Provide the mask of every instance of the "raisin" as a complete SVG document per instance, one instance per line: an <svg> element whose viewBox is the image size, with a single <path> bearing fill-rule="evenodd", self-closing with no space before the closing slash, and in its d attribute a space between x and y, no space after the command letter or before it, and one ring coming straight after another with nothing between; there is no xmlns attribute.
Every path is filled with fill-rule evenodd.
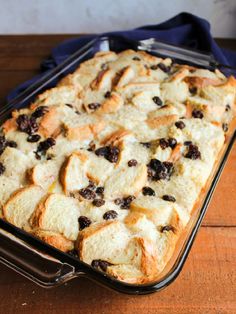
<svg viewBox="0 0 236 314"><path fill-rule="evenodd" d="M189 88L189 92L193 95L195 95L197 92L197 87L195 86L193 86Z"/></svg>
<svg viewBox="0 0 236 314"><path fill-rule="evenodd" d="M170 225L165 225L167 226L163 226L160 231L161 231L162 234L164 231L170 232L168 231L171 231L175 233L176 231L175 227L174 227Z"/></svg>
<svg viewBox="0 0 236 314"><path fill-rule="evenodd" d="M37 160L41 160L41 158L40 154L36 151L34 151L35 157Z"/></svg>
<svg viewBox="0 0 236 314"><path fill-rule="evenodd" d="M167 172L169 176L172 174L174 169L173 164L172 162L165 161L164 160L163 165L166 169Z"/></svg>
<svg viewBox="0 0 236 314"><path fill-rule="evenodd" d="M114 200L114 203L119 206L120 205L123 203L123 199L119 198L118 198Z"/></svg>
<svg viewBox="0 0 236 314"><path fill-rule="evenodd" d="M87 105L89 106L87 107L91 110L95 110L94 111L100 108L101 106L101 104L99 103L91 103Z"/></svg>
<svg viewBox="0 0 236 314"><path fill-rule="evenodd" d="M27 134L28 133L30 135L38 131L39 127L37 123L35 118L33 117L31 117L29 121L29 125Z"/></svg>
<svg viewBox="0 0 236 314"><path fill-rule="evenodd" d="M163 138L162 137L159 141L159 146L160 144L161 149L163 149L163 150L169 146L169 144L167 140Z"/></svg>
<svg viewBox="0 0 236 314"><path fill-rule="evenodd" d="M162 199L169 202L175 202L176 201L175 197L174 197L170 195L164 195L163 194Z"/></svg>
<svg viewBox="0 0 236 314"><path fill-rule="evenodd" d="M231 108L232 107L228 104L227 103L225 110L225 111L229 111Z"/></svg>
<svg viewBox="0 0 236 314"><path fill-rule="evenodd" d="M23 115L19 115L16 120L16 122L18 126L18 128L20 131L28 133L29 123L29 119L27 115L25 114L21 114Z"/></svg>
<svg viewBox="0 0 236 314"><path fill-rule="evenodd" d="M95 153L97 156L101 156L106 158L107 154L108 156L109 151L109 147L107 146L103 147L101 147L96 150L95 149Z"/></svg>
<svg viewBox="0 0 236 314"><path fill-rule="evenodd" d="M7 141L6 144L6 146L13 148L16 148L17 147L17 143L14 141Z"/></svg>
<svg viewBox="0 0 236 314"><path fill-rule="evenodd" d="M41 138L42 137L38 134L33 134L35 135L30 135L27 137L27 141L31 143L33 143L38 142Z"/></svg>
<svg viewBox="0 0 236 314"><path fill-rule="evenodd" d="M96 191L95 192L100 195L101 194L105 193L104 192L104 187L97 187Z"/></svg>
<svg viewBox="0 0 236 314"><path fill-rule="evenodd" d="M106 202L102 199L94 199L92 203L94 206L99 207L103 206L105 203Z"/></svg>
<svg viewBox="0 0 236 314"><path fill-rule="evenodd" d="M158 66L163 72L168 73L170 72L171 68L170 66L167 66L163 63L159 63Z"/></svg>
<svg viewBox="0 0 236 314"><path fill-rule="evenodd" d="M226 132L228 131L228 124L227 123L223 123L222 126L223 131Z"/></svg>
<svg viewBox="0 0 236 314"><path fill-rule="evenodd" d="M116 211L112 210L105 212L103 216L104 221L105 220L116 219L118 217L118 213Z"/></svg>
<svg viewBox="0 0 236 314"><path fill-rule="evenodd" d="M168 141L169 146L173 149L175 148L177 144L177 140L174 138L169 138Z"/></svg>
<svg viewBox="0 0 236 314"><path fill-rule="evenodd" d="M172 172L172 168L173 164L172 163L164 162L163 163L160 161L156 159L152 159L147 166L148 168L148 177L155 181L164 179L168 180Z"/></svg>
<svg viewBox="0 0 236 314"><path fill-rule="evenodd" d="M128 161L128 165L129 167L133 167L137 166L138 162L136 161L138 160L132 159Z"/></svg>
<svg viewBox="0 0 236 314"><path fill-rule="evenodd" d="M175 121L175 126L180 129L186 128L185 127L185 125L183 121L177 121L176 123Z"/></svg>
<svg viewBox="0 0 236 314"><path fill-rule="evenodd" d="M151 68L149 69L153 70L157 70L158 69L158 65L156 64L149 67Z"/></svg>
<svg viewBox="0 0 236 314"><path fill-rule="evenodd" d="M152 188L145 186L147 187L143 187L142 190L142 192L144 196L148 195L149 196L155 196L155 192Z"/></svg>
<svg viewBox="0 0 236 314"><path fill-rule="evenodd" d="M155 104L159 106L162 106L163 104L162 100L157 96L154 96L152 99Z"/></svg>
<svg viewBox="0 0 236 314"><path fill-rule="evenodd" d="M48 108L47 106L41 106L39 107L33 112L31 116L36 119L41 117L47 113L49 109ZM67 103L66 105L68 105Z"/></svg>
<svg viewBox="0 0 236 314"><path fill-rule="evenodd" d="M136 61L140 61L142 60L138 57L136 56L132 58L134 59L132 60Z"/></svg>
<svg viewBox="0 0 236 314"><path fill-rule="evenodd" d="M151 143L149 142L141 142L140 144L147 148L150 148L151 147Z"/></svg>
<svg viewBox="0 0 236 314"><path fill-rule="evenodd" d="M47 138L46 140L39 143L37 151L40 152L44 152L44 153L50 148L56 144L56 142L54 138Z"/></svg>
<svg viewBox="0 0 236 314"><path fill-rule="evenodd" d="M112 146L104 146L106 147L101 147L96 150L95 153L97 156L101 156L108 160L108 161L112 163L116 163L118 160L120 151L118 147Z"/></svg>
<svg viewBox="0 0 236 314"><path fill-rule="evenodd" d="M185 155L185 158L188 158L194 160L199 159L201 158L201 154L196 145L190 144L188 147L188 151Z"/></svg>
<svg viewBox="0 0 236 314"><path fill-rule="evenodd" d="M106 159L112 163L116 163L118 160L120 151L118 147L111 147L108 155Z"/></svg>
<svg viewBox="0 0 236 314"><path fill-rule="evenodd" d="M102 271L106 272L108 266L114 265L109 262L99 259L97 260L93 260L91 264L92 267L98 269L102 270Z"/></svg>
<svg viewBox="0 0 236 314"><path fill-rule="evenodd" d="M88 188L84 188L79 190L79 194L84 198L90 200L92 200L96 198L96 193Z"/></svg>
<svg viewBox="0 0 236 314"><path fill-rule="evenodd" d="M0 176L4 173L6 169L4 165L0 162Z"/></svg>
<svg viewBox="0 0 236 314"><path fill-rule="evenodd" d="M130 207L131 202L135 199L135 196L131 196L131 195L125 198L123 198L122 203L120 206L121 209L129 209Z"/></svg>
<svg viewBox="0 0 236 314"><path fill-rule="evenodd" d="M111 92L109 91L107 91L104 95L105 98L110 98L111 96Z"/></svg>
<svg viewBox="0 0 236 314"><path fill-rule="evenodd" d="M0 136L0 156L2 154L6 147L6 140L4 135L2 136Z"/></svg>
<svg viewBox="0 0 236 314"><path fill-rule="evenodd" d="M204 116L202 112L202 111L195 109L192 111L192 115L195 119L196 118L202 119Z"/></svg>
<svg viewBox="0 0 236 314"><path fill-rule="evenodd" d="M87 187L88 189L95 190L96 188L96 186L94 182L90 180L89 181L89 185Z"/></svg>
<svg viewBox="0 0 236 314"><path fill-rule="evenodd" d="M80 216L78 219L79 225L79 230L82 230L88 227L89 227L92 222L91 221L88 217L84 216Z"/></svg>
<svg viewBox="0 0 236 314"><path fill-rule="evenodd" d="M184 144L186 146L188 146L192 144L192 141L185 141Z"/></svg>
<svg viewBox="0 0 236 314"><path fill-rule="evenodd" d="M73 105L68 103L65 104L65 105L70 108L73 109Z"/></svg>

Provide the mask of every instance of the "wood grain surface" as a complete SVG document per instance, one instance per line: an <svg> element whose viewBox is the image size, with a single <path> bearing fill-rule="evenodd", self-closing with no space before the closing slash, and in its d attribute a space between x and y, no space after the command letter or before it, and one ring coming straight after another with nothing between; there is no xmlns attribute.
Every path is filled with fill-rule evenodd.
<svg viewBox="0 0 236 314"><path fill-rule="evenodd" d="M189 256L179 277L168 287L160 292L144 296L132 296L120 294L102 287L84 278L75 279L59 287L47 290L37 286L20 275L0 264L0 313L79 313L92 314L108 313L117 314L123 313L128 314L145 313L149 314L164 313L236 313L236 165L236 147L234 147L213 197L202 225ZM3 105L6 94L18 84L30 78L38 73L41 61L50 54L50 50L61 41L76 36L66 35L35 36L0 36L0 101ZM236 50L236 40L225 40L221 39L217 42L223 47L230 48Z"/></svg>

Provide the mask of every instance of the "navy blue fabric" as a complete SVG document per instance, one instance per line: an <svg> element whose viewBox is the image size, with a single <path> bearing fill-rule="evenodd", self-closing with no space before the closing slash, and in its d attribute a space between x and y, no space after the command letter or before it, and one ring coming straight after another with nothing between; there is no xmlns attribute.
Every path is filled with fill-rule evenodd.
<svg viewBox="0 0 236 314"><path fill-rule="evenodd" d="M161 24L144 26L138 28L133 30L121 31L106 33L101 35L120 35L130 39L139 40L146 39L152 37L167 42L178 45L182 45L193 48L212 53L217 61L223 64L234 66L236 66L236 53L225 49L220 49L212 37L210 30L210 24L204 19L188 13L181 13L176 16ZM97 33L93 35L89 35L78 38L67 40L53 49L51 56L49 59L43 61L41 65L41 73L32 79L22 84L12 91L7 97L7 101L10 101L47 71L53 68L62 62L69 56L98 35Z"/></svg>

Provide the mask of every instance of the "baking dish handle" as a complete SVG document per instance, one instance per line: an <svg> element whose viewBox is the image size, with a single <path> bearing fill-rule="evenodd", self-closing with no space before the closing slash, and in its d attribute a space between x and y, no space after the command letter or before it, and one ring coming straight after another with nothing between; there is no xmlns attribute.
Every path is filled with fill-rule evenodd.
<svg viewBox="0 0 236 314"><path fill-rule="evenodd" d="M81 273L71 265L64 263L59 260L37 250L32 247L28 246L27 244L1 229L0 230L0 262L4 264L34 282L41 286L46 287L51 287L56 286L62 284L71 279L78 276Z"/></svg>

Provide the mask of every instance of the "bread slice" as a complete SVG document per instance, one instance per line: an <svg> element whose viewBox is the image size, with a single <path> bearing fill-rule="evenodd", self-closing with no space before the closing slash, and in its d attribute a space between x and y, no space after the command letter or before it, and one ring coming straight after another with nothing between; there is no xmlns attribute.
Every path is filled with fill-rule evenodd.
<svg viewBox="0 0 236 314"><path fill-rule="evenodd" d="M115 170L105 183L105 197L109 199L114 199L118 197L133 195L137 195L142 188L146 184L147 178L147 168L145 164L139 164L135 167L128 167L128 166Z"/></svg>
<svg viewBox="0 0 236 314"><path fill-rule="evenodd" d="M97 223L85 229L80 232L76 246L81 260L89 264L94 260L99 259L114 263L126 262L126 257L124 251L129 241L129 234L123 223L116 221L109 221L107 222Z"/></svg>
<svg viewBox="0 0 236 314"><path fill-rule="evenodd" d="M74 248L74 244L73 241L66 239L65 237L58 233L54 232L37 229L35 230L33 230L33 235L39 238L43 241L44 241L50 245L64 252L67 252L73 249Z"/></svg>
<svg viewBox="0 0 236 314"><path fill-rule="evenodd" d="M19 189L14 193L11 196L3 207L4 216L6 220L18 227L27 230L31 230L29 220L36 207L44 195L44 191L41 187L34 185L33 185Z"/></svg>
<svg viewBox="0 0 236 314"><path fill-rule="evenodd" d="M45 163L40 163L36 165L30 170L28 172L28 177L31 182L35 185L41 186L46 192L50 186L51 186L53 182L58 179L58 174L59 170L58 169L58 165L55 161L51 160L47 161L43 162Z"/></svg>
<svg viewBox="0 0 236 314"><path fill-rule="evenodd" d="M59 233L69 240L73 241L77 239L78 231L78 226L79 206L76 200L65 196L60 194L48 194L46 198L41 201L38 206L31 218L31 223L33 227L48 231Z"/></svg>
<svg viewBox="0 0 236 314"><path fill-rule="evenodd" d="M110 175L114 168L114 164L106 160L105 158L96 156L94 153L92 153L88 155L88 159L87 163L86 172L87 177L98 185L99 185L103 184L108 177Z"/></svg>
<svg viewBox="0 0 236 314"><path fill-rule="evenodd" d="M42 135L47 138L49 137L53 137L57 136L60 132L61 130L60 126L61 124L60 117L59 113L57 109L59 107L55 106L51 106L48 110L49 111L45 113L41 120L39 124L39 130L38 132Z"/></svg>
<svg viewBox="0 0 236 314"><path fill-rule="evenodd" d="M118 264L120 265L116 265L108 266L106 273L115 278L121 281L125 281L126 283L135 284L139 284L144 283L149 281L149 278L147 277L145 278L144 274L138 269L133 265L129 264Z"/></svg>
<svg viewBox="0 0 236 314"><path fill-rule="evenodd" d="M20 188L21 186L20 182L16 179L7 177L3 175L1 176L0 177L0 208L2 208L5 203L9 198L12 193Z"/></svg>
<svg viewBox="0 0 236 314"><path fill-rule="evenodd" d="M86 177L86 172L85 167L87 160L87 156L84 154L80 152L74 152L66 159L60 171L60 181L63 187L65 193L68 194L71 192L76 191L87 186L88 186L89 182L87 175Z"/></svg>

